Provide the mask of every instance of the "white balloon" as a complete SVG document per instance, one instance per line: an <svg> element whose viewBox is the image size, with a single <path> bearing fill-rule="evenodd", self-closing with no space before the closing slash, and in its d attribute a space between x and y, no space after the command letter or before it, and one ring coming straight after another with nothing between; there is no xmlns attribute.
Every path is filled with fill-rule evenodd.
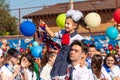
<svg viewBox="0 0 120 80"><path fill-rule="evenodd" d="M85 22L89 28L94 28L98 27L101 23L101 18L99 14L94 12L92 12L88 14L85 16Z"/></svg>

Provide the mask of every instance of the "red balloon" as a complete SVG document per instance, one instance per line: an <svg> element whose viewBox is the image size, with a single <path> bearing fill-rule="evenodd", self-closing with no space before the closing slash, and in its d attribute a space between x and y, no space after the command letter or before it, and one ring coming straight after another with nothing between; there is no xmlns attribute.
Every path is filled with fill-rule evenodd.
<svg viewBox="0 0 120 80"><path fill-rule="evenodd" d="M22 48L20 48L20 52L23 53L24 51L24 49Z"/></svg>
<svg viewBox="0 0 120 80"><path fill-rule="evenodd" d="M87 44L88 48L90 45L91 44Z"/></svg>
<svg viewBox="0 0 120 80"><path fill-rule="evenodd" d="M109 51L110 50L114 49L113 48L113 47L110 43L108 46Z"/></svg>
<svg viewBox="0 0 120 80"><path fill-rule="evenodd" d="M118 23L120 23L120 8L118 9L116 9L113 16L114 16L114 20Z"/></svg>

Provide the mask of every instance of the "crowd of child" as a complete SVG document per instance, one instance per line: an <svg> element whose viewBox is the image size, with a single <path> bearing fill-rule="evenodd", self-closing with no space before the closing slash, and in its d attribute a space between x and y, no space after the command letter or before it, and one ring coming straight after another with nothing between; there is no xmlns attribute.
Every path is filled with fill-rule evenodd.
<svg viewBox="0 0 120 80"><path fill-rule="evenodd" d="M44 26L40 26L40 28L44 30L46 32L52 37L58 38L61 39L61 49L59 49L49 48L49 51L47 46L45 44L42 50L42 58L35 58L31 53L31 51L28 52L30 53L20 53L17 49L9 47L9 46L7 43L3 42L6 39L2 40L2 43L4 46L2 45L0 49L0 80L120 80L120 48L118 48L116 53L114 54L109 54L103 53L97 50L94 44L92 44L89 46L88 46L84 43L84 39L81 35L77 33L78 26L80 26L80 25L86 28L86 25L83 19L84 16L83 16L82 12L81 12L77 10L70 10L66 12L66 14L65 29L60 30L59 32L53 33L45 23L44 21L41 21L40 24L44 24Z"/></svg>

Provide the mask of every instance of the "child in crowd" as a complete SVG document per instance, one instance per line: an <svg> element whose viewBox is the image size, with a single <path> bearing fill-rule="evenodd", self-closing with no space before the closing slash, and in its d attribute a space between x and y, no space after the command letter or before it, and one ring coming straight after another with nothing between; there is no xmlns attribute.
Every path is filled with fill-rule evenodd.
<svg viewBox="0 0 120 80"><path fill-rule="evenodd" d="M20 69L20 65L18 65L19 61L19 57L18 56L19 52L15 49L14 48L10 48L7 52L5 59L4 63L3 61L3 66L1 68L1 72L0 70L1 74L1 79L4 80L12 80L16 79L17 80L19 77L19 79L22 77L18 76Z"/></svg>
<svg viewBox="0 0 120 80"><path fill-rule="evenodd" d="M61 40L62 46L61 51L59 52L54 64L52 69L51 74L52 79L60 79L60 77L64 76L66 74L66 70L69 64L68 53L70 49L70 46L69 45L75 40L82 40L84 39L81 35L77 33L77 27L78 29L79 25L86 26L85 22L84 24L83 16L82 12L81 12L78 10L70 10L66 12L66 18L65 25L65 29L60 30L59 32L53 33L45 23L45 27L44 27L45 29L51 37L55 37L61 39L62 41ZM45 22L40 22L43 23Z"/></svg>
<svg viewBox="0 0 120 80"><path fill-rule="evenodd" d="M10 48L8 43L6 39L3 38L1 41L2 43L1 48L3 51L4 52L5 52Z"/></svg>
<svg viewBox="0 0 120 80"><path fill-rule="evenodd" d="M96 45L90 45L89 47L88 56L86 60L86 64L89 70L91 67L91 60L94 55L97 54L97 50L95 46Z"/></svg>
<svg viewBox="0 0 120 80"><path fill-rule="evenodd" d="M50 73L52 69L54 62L57 56L57 54L56 53L51 51L52 52L48 52L47 57L47 62L45 66L43 68L40 74L40 78L42 78L44 80L51 80Z"/></svg>

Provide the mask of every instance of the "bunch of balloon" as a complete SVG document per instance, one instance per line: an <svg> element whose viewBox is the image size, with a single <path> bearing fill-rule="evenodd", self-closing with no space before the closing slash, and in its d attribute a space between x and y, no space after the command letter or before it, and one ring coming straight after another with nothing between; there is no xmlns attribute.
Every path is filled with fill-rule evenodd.
<svg viewBox="0 0 120 80"><path fill-rule="evenodd" d="M34 41L31 46L31 54L32 54L34 58L39 58L37 57L42 58L42 47L40 46L39 45L37 41Z"/></svg>
<svg viewBox="0 0 120 80"><path fill-rule="evenodd" d="M116 54L117 51L116 50L115 46L111 46L113 45L111 44L108 45L108 50L109 50L111 54Z"/></svg>

